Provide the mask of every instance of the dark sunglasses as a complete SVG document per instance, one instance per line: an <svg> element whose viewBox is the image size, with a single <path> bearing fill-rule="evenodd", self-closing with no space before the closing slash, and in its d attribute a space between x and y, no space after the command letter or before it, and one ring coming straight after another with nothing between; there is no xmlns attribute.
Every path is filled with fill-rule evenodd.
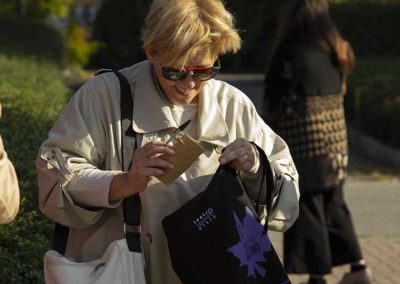
<svg viewBox="0 0 400 284"><path fill-rule="evenodd" d="M221 68L219 58L217 59L218 65L216 66L206 68L202 67L186 67L182 68L172 67L161 67L161 72L163 77L168 80L175 81L184 80L191 73L194 79L198 81L205 81L211 79L217 75Z"/></svg>

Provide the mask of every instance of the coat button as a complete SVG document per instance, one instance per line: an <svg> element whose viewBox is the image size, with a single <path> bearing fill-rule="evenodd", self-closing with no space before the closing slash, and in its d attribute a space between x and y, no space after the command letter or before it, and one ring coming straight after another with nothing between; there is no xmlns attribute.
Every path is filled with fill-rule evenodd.
<svg viewBox="0 0 400 284"><path fill-rule="evenodd" d="M222 154L223 148L222 146L215 146L214 149L217 154Z"/></svg>

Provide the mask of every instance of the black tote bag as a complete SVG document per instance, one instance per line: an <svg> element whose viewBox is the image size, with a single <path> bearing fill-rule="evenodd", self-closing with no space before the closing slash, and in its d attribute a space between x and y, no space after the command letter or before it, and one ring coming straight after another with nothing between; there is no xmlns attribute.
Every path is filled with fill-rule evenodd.
<svg viewBox="0 0 400 284"><path fill-rule="evenodd" d="M174 212L163 219L162 223L168 242L173 268L183 283L194 284L219 284L223 283L252 284L260 283L271 284L291 283L273 247L267 234L267 226L263 226L259 221L252 203L246 194L241 180L234 170L226 166L220 166L205 190L196 196ZM273 189L273 178L270 166L262 149L258 148L267 177L267 192L266 196L267 212L271 205L271 193Z"/></svg>

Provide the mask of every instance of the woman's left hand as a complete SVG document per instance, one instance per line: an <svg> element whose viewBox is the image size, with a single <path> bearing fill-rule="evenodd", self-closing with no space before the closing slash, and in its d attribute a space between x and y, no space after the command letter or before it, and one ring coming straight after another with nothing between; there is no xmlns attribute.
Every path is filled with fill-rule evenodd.
<svg viewBox="0 0 400 284"><path fill-rule="evenodd" d="M239 171L243 171L247 172L255 165L257 157L255 149L250 142L243 138L239 138L227 146L225 148L219 159L220 164L224 165L229 163L234 168Z"/></svg>

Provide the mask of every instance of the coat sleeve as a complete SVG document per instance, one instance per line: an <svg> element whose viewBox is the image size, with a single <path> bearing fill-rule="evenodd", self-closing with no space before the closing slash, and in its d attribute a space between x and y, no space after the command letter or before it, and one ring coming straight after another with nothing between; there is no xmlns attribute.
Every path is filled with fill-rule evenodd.
<svg viewBox="0 0 400 284"><path fill-rule="evenodd" d="M55 125L50 131L47 139L42 145L39 151L36 163L38 176L39 196L39 206L43 213L57 222L66 226L78 228L84 228L97 222L107 208L113 208L119 205L119 201L113 204L108 203L109 186L114 175L120 172L119 168L112 169L104 167L107 155L117 155L118 137L119 122L115 118L120 114L113 110L115 103L107 93L113 90L119 94L119 87L115 82L107 83L102 74L99 78L94 78L81 88L71 99L63 111Z"/></svg>
<svg viewBox="0 0 400 284"><path fill-rule="evenodd" d="M278 231L286 231L294 222L298 216L299 206L298 202L300 197L298 181L298 174L287 145L284 140L273 131L263 120L258 114L254 106L251 103L248 107L244 108L241 117L242 128L241 132L241 136L247 137L249 141L253 142L263 149L267 157L273 172L274 178L274 187L273 189L274 195L271 212L266 212L265 206L260 213L261 220L265 221L267 216L269 221L269 228ZM266 170L260 165L259 171L255 174L247 176L245 182L247 186L247 192L251 199L257 201L260 188L265 190L261 191L260 200L265 200L265 193L266 184L261 185L262 170Z"/></svg>
<svg viewBox="0 0 400 284"><path fill-rule="evenodd" d="M19 209L20 196L17 178L14 168L12 164L8 158L3 146L2 139L0 135L0 224L10 223L15 217Z"/></svg>
<svg viewBox="0 0 400 284"><path fill-rule="evenodd" d="M299 213L299 202L300 194L298 181L299 177L294 163L290 155L288 147L284 141L277 134L275 137L275 145L274 150L268 158L275 177L274 184L274 191L276 194L273 199L271 212L263 212L266 217L270 214L268 218L269 222L269 228L276 231L285 231L293 225L297 218Z"/></svg>

